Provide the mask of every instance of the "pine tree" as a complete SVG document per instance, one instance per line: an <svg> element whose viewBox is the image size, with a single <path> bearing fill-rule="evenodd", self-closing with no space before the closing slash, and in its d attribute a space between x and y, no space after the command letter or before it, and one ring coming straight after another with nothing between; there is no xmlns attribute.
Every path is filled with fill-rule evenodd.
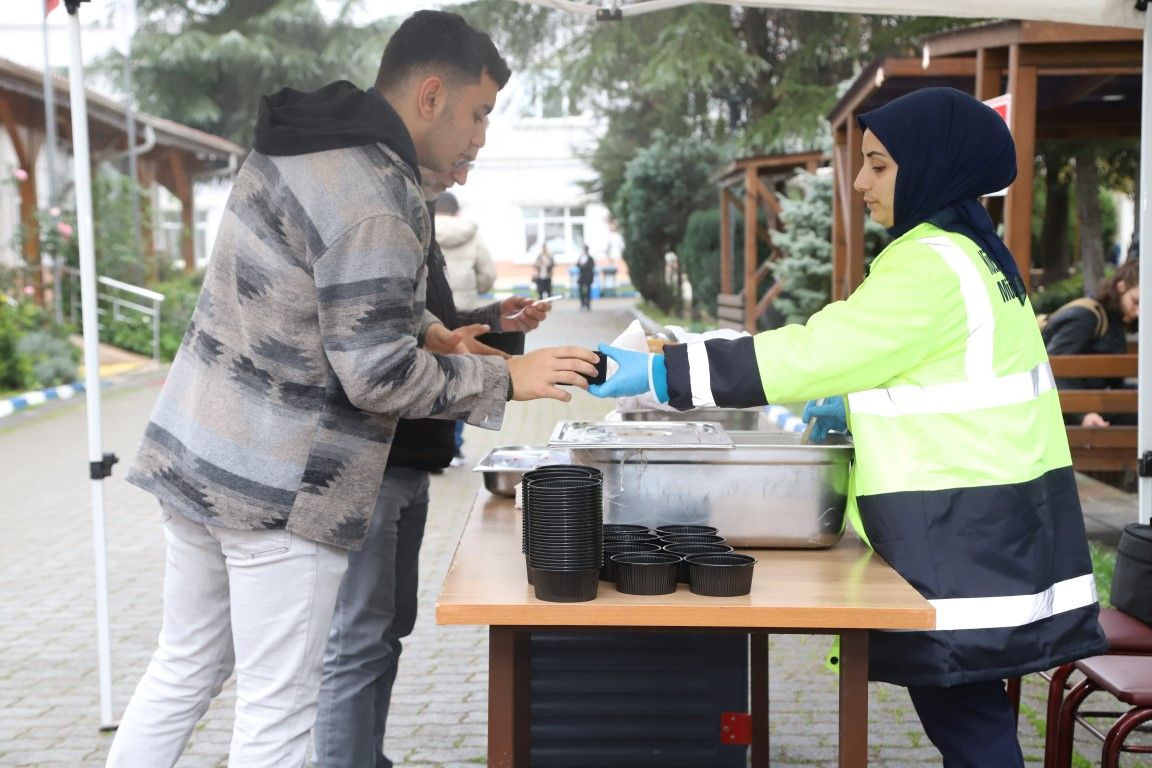
<svg viewBox="0 0 1152 768"><path fill-rule="evenodd" d="M774 307L783 314L787 323L804 323L813 314L829 302L832 271L832 212L833 178L831 173L824 170L815 174L801 171L789 182L790 196L781 200L780 220L783 228L772 232L773 243L783 255L775 266L774 273L783 286L783 292L774 302ZM881 248L887 236L881 227L868 219L865 226L865 252L874 256Z"/></svg>

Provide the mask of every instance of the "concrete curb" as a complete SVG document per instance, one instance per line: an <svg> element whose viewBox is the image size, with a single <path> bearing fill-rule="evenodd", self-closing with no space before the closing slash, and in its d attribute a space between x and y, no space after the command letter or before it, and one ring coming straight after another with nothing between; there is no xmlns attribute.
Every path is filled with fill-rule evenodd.
<svg viewBox="0 0 1152 768"><path fill-rule="evenodd" d="M38 391L32 391L8 398L0 401L0 419L4 418L24 409L51 401L69 399L80 393L85 392L85 385L81 380L70 384L62 385Z"/></svg>

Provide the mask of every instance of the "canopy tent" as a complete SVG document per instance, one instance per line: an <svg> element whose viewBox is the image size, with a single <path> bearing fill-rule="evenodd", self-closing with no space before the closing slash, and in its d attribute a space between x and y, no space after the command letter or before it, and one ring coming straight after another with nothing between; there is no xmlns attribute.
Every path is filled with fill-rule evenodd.
<svg viewBox="0 0 1152 768"><path fill-rule="evenodd" d="M88 433L94 540L96 555L98 637L101 685L101 714L104 727L111 727L110 659L107 614L103 495L102 480L110 474L113 457L102 452L98 374L95 263L89 166L90 162L80 29L76 14L83 0L65 0L70 19L70 73L78 233L80 256L89 419ZM1018 0L969 0L961 5L948 7L948 15L972 18L1007 18L1041 20L1144 29L1144 58L1142 87L1141 144L1152 148L1152 20L1143 12L1147 0ZM940 16L939 0L708 0L715 4L865 14ZM607 19L617 19L689 5L697 0L514 0ZM1152 153L1142 153L1140 211L1142 231L1152 231L1152 209L1149 205L1149 187L1152 183ZM1152 323L1144 323L1140 331L1140 379L1147 383L1152 375ZM1139 454L1152 456L1152 413L1145 398L1140 403ZM1146 522L1152 514L1152 477L1140 477L1140 519ZM1146 272L1152 261L1152 243L1141 237L1140 258ZM1141 303L1152 307L1152 280L1146 280L1141 288ZM57 4L49 1L45 6L50 9Z"/></svg>
<svg viewBox="0 0 1152 768"><path fill-rule="evenodd" d="M607 18L618 16L622 18L705 2L712 4L863 14L933 16L947 15L953 17L989 19L1004 18L1058 21L1106 26L1144 27L1143 16L1131 0L969 0L965 3L947 8L948 14L941 14L941 4L936 0L517 0L524 4L531 4Z"/></svg>
<svg viewBox="0 0 1152 768"><path fill-rule="evenodd" d="M1152 148L1152 15L1146 12L1148 0L969 0L965 3L948 6L946 15L969 18L1053 21L1087 25L1144 29L1141 89L1140 139L1142 148ZM712 4L865 14L941 16L939 0L706 0ZM1148 382L1152 381L1152 323L1141 323L1139 331L1139 357L1138 378L1141 383L1138 424L1138 458L1141 468L1139 483L1139 520L1146 523L1152 519L1152 406L1147 397ZM604 21L621 20L636 15L690 5L699 0L515 0L523 4L532 4L589 15ZM1152 149L1141 152L1140 170L1139 231L1152 233ZM1139 257L1143 273L1152 269L1152 244L1147 237L1141 237ZM1141 304L1152 307L1152 280L1144 279L1140 291Z"/></svg>

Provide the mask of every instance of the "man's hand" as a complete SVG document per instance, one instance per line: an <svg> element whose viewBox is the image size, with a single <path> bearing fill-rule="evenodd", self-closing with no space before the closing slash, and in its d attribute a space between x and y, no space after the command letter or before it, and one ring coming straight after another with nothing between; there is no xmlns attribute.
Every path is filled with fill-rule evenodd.
<svg viewBox="0 0 1152 768"><path fill-rule="evenodd" d="M1106 427L1110 426L1110 422L1102 417L1099 413L1091 412L1084 415L1082 419L1081 426L1086 427Z"/></svg>
<svg viewBox="0 0 1152 768"><path fill-rule="evenodd" d="M541 398L551 398L566 402L570 401L571 394L560 389L559 385L587 388L588 382L585 376L592 377L596 375L597 353L580 347L566 346L539 349L524 355L510 358L507 363L513 386L513 400L523 401Z"/></svg>
<svg viewBox="0 0 1152 768"><path fill-rule="evenodd" d="M480 341L474 337L468 337L464 339L464 344L467 348L469 354L497 356L507 360L513 356L504 351L488 345Z"/></svg>
<svg viewBox="0 0 1152 768"><path fill-rule="evenodd" d="M551 307L551 302L539 302L529 297L513 296L504 300L500 303L501 325L501 331L520 331L525 332L536 329L546 319Z"/></svg>
<svg viewBox="0 0 1152 768"><path fill-rule="evenodd" d="M472 351L468 342L475 342L475 337L489 331L489 326L484 324L475 324L462 327L450 332L443 324L433 323L426 331L424 343L424 347L427 351L437 354L468 354ZM481 348L487 346L480 343Z"/></svg>

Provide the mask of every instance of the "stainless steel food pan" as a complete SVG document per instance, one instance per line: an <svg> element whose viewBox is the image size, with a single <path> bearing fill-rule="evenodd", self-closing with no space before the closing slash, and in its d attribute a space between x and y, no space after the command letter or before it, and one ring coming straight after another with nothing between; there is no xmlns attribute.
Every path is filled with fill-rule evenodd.
<svg viewBox="0 0 1152 768"><path fill-rule="evenodd" d="M537 446L515 445L493 447L472 470L483 474L485 488L493 494L510 497L515 497L515 487L525 472L543 465L571 463L571 456L568 450Z"/></svg>
<svg viewBox="0 0 1152 768"><path fill-rule="evenodd" d="M732 545L748 547L818 548L833 546L842 536L850 464L853 454L852 445L800 445L797 433L729 431L735 447L727 450L706 449L652 448L641 450L606 448L571 448L573 463L600 467L604 474L605 522L646 524L699 523L713 525Z"/></svg>
<svg viewBox="0 0 1152 768"><path fill-rule="evenodd" d="M687 411L665 411L657 410L626 412L620 414L624 421L697 421L718 422L726 431L754 431L763 429L768 422L766 418L762 418L762 409L712 408L703 408Z"/></svg>

